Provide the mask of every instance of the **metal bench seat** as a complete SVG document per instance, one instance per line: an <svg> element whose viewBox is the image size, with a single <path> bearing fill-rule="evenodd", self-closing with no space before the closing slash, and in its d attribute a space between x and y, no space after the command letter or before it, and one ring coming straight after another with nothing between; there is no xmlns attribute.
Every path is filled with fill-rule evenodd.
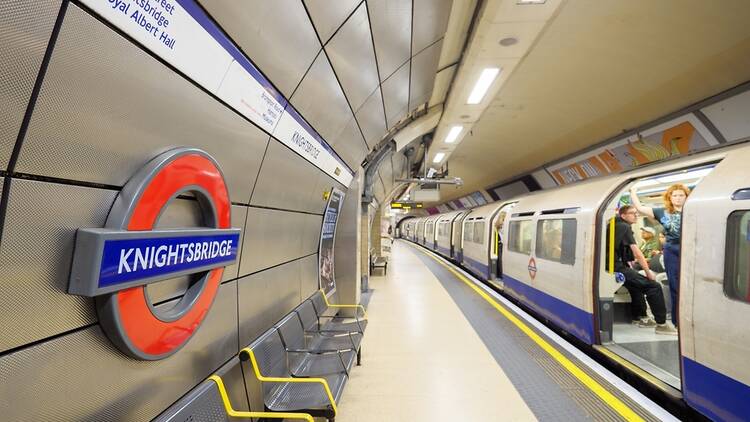
<svg viewBox="0 0 750 422"><path fill-rule="evenodd" d="M240 356L242 360L250 360L257 379L261 381L264 405L267 410L278 412L287 412L296 411L308 413L314 416L321 416L331 420L335 419L336 407L335 403L341 395L348 376L341 362L337 371L329 363L332 356L342 356L337 352L314 354L301 352L289 353L277 329L270 329L248 347L241 351ZM317 367L314 362L324 356L327 368ZM306 373L305 378L295 374L296 369Z"/></svg>
<svg viewBox="0 0 750 422"><path fill-rule="evenodd" d="M276 326L287 351L305 351L311 353L329 353L339 351L351 351L358 352L362 341L362 334L357 332L321 332L315 331L309 332L305 332L301 320L296 312L292 312L280 321Z"/></svg>
<svg viewBox="0 0 750 422"><path fill-rule="evenodd" d="M330 305L327 301L321 289L311 296L309 300L312 304L322 330L337 331L356 331L362 333L367 324L366 313L362 305ZM351 308L355 309L355 316L351 317L328 315L329 308Z"/></svg>
<svg viewBox="0 0 750 422"><path fill-rule="evenodd" d="M352 332L363 333L367 325L367 320L354 319L354 321L346 321L343 319L352 319L345 317L337 317L334 319L329 319L325 322L320 321L327 317L319 318L316 312L311 300L306 300L294 310L298 315L306 332Z"/></svg>
<svg viewBox="0 0 750 422"><path fill-rule="evenodd" d="M330 405L329 400L321 384L313 383L300 384L292 383L277 383L270 391L269 395L270 399L266 404L269 409L278 412L291 412L300 410L300 403L305 403L305 409L311 409L318 408L323 409ZM334 375L329 375L320 377L326 380L332 392L335 401L339 401L347 378Z"/></svg>

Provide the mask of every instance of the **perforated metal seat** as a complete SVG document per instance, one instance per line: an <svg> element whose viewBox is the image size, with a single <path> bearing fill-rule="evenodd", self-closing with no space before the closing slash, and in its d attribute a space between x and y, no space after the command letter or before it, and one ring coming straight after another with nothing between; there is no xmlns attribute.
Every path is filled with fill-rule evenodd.
<svg viewBox="0 0 750 422"><path fill-rule="evenodd" d="M367 325L367 320L361 320L357 319L351 322L339 321L326 321L326 323L321 323L320 319L317 314L313 305L312 301L308 299L295 309L301 320L305 331L310 332L318 331L323 332L329 331L332 332L354 332L363 333Z"/></svg>
<svg viewBox="0 0 750 422"><path fill-rule="evenodd" d="M331 356L339 356L335 353L328 356L302 353L305 357L301 359L290 359L292 354L288 353L277 329L270 329L248 347L253 351L260 373L263 377L284 378L289 379L299 375L294 373L296 369L308 376L325 379L328 383L335 402L340 397L348 375L339 362L338 370L325 373L323 366L332 366ZM328 396L321 383L303 383L279 381L265 381L261 380L265 407L272 411L302 411L318 416L334 419L335 415ZM319 356L324 356L319 367L316 363ZM296 314L292 314L298 322Z"/></svg>
<svg viewBox="0 0 750 422"><path fill-rule="evenodd" d="M296 312L292 312L275 326L279 332L287 350L290 351L301 350L313 353L325 353L350 351L357 354L357 364L359 365L361 361L361 355L359 352L363 334L355 332L305 332L303 328L301 320Z"/></svg>
<svg viewBox="0 0 750 422"><path fill-rule="evenodd" d="M300 324L298 315L293 312L279 322L276 328L278 329L285 347L289 355L290 368L295 376L310 376L334 373L343 371L348 372L352 365L356 356L353 343L349 342L346 347L336 348L313 348L308 342Z"/></svg>
<svg viewBox="0 0 750 422"><path fill-rule="evenodd" d="M357 316L353 317L346 317L334 315L326 315L329 308L321 291L316 291L309 300L312 304L322 330L337 331L355 331L363 333L367 323L367 319L362 319Z"/></svg>

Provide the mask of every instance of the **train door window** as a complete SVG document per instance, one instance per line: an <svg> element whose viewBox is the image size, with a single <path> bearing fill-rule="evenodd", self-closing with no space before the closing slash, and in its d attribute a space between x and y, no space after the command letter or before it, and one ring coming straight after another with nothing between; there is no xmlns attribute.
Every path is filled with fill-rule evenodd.
<svg viewBox="0 0 750 422"><path fill-rule="evenodd" d="M522 220L518 221L511 221L509 229L509 250L525 254L531 254L531 247L534 234L534 226L532 220Z"/></svg>
<svg viewBox="0 0 750 422"><path fill-rule="evenodd" d="M463 240L466 241L472 242L473 240L473 221L467 221L464 225L463 236Z"/></svg>
<svg viewBox="0 0 750 422"><path fill-rule="evenodd" d="M732 212L728 218L727 231L727 246L725 268L724 287L724 291L727 296L733 299L746 302L750 302L750 211L745 210Z"/></svg>
<svg viewBox="0 0 750 422"><path fill-rule="evenodd" d="M483 220L479 220L474 223L473 238L474 243L481 244L485 243L484 242L485 221Z"/></svg>
<svg viewBox="0 0 750 422"><path fill-rule="evenodd" d="M577 221L574 219L550 219L537 221L536 256L544 259L558 262L568 265L574 265L575 259Z"/></svg>

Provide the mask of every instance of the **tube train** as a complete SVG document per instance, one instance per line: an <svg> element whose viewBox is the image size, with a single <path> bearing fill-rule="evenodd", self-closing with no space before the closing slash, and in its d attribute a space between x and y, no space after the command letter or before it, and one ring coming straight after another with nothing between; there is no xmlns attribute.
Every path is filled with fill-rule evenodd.
<svg viewBox="0 0 750 422"><path fill-rule="evenodd" d="M400 220L398 227L400 237L422 245L459 264L485 282L493 284L561 330L611 357L626 361L648 380L665 383L680 391L688 406L715 420L746 420L750 415L750 282L750 182L746 172L750 157L750 142L731 147L640 167L632 171L532 193L466 210ZM630 201L629 189L634 185L643 205L660 206L662 193L674 183L682 183L692 189L683 210L681 245L681 277L678 295L678 336L657 336L654 331L634 326L625 313L630 297L615 273L608 270L606 233L609 220L615 216L620 206ZM640 217L632 227L637 239L643 226L660 227L657 222ZM670 300L665 286L665 301Z"/></svg>

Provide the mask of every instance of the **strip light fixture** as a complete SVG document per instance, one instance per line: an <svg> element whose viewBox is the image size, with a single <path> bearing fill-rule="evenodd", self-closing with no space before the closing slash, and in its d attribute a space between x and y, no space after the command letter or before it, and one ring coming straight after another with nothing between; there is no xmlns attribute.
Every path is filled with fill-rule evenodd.
<svg viewBox="0 0 750 422"><path fill-rule="evenodd" d="M445 157L445 153L441 152L438 152L433 159L433 163L440 163L443 159Z"/></svg>
<svg viewBox="0 0 750 422"><path fill-rule="evenodd" d="M485 68L478 79L467 100L467 104L479 104L482 100L493 82L500 72L501 68Z"/></svg>
<svg viewBox="0 0 750 422"><path fill-rule="evenodd" d="M445 139L445 143L454 143L463 129L463 126L453 126L449 131Z"/></svg>

